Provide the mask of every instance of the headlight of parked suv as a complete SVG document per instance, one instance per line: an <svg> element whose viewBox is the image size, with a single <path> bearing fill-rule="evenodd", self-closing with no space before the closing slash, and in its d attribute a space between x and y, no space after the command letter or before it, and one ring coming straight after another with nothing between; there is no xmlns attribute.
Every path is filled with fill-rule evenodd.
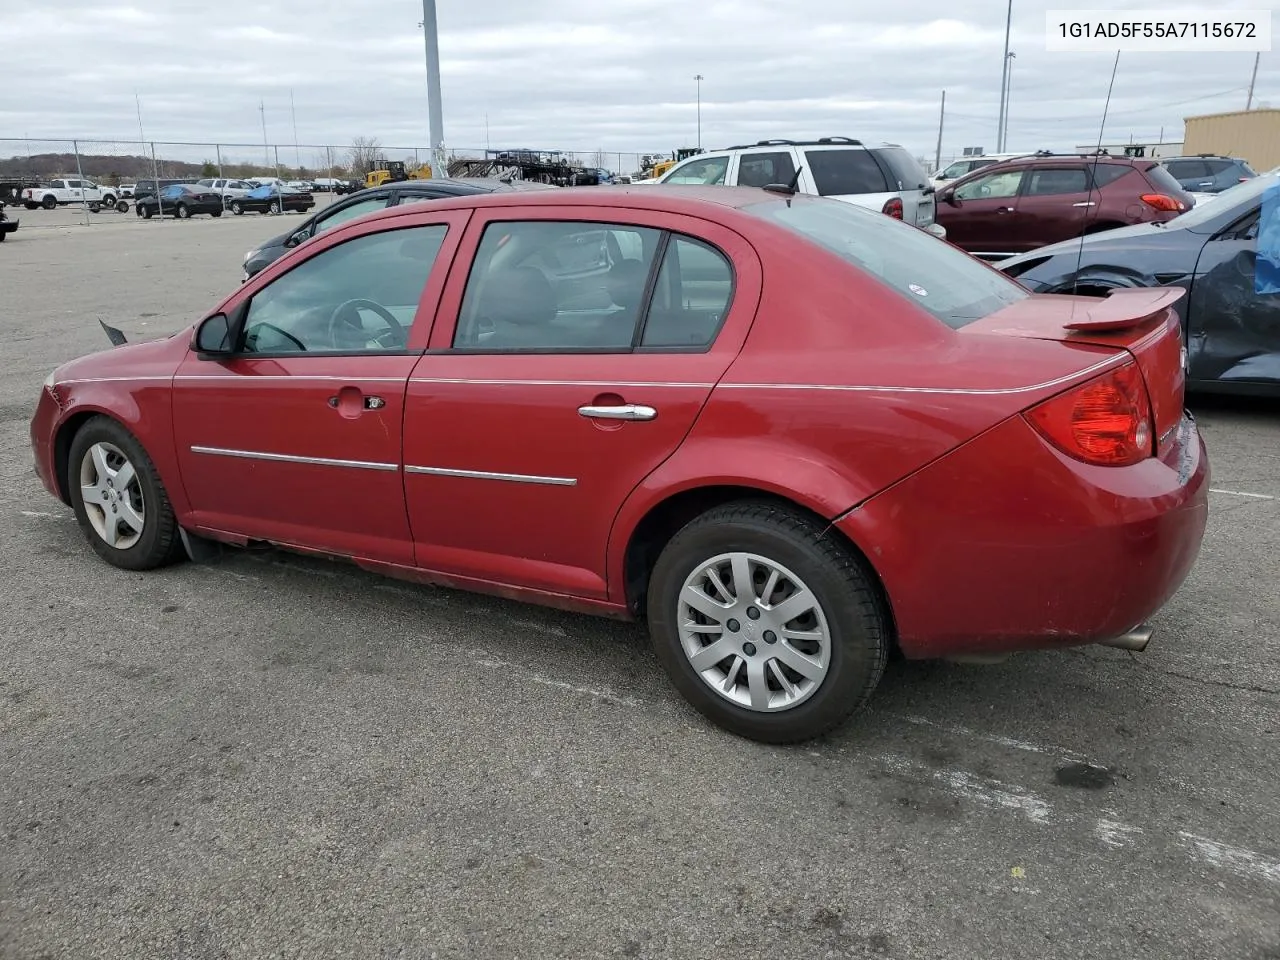
<svg viewBox="0 0 1280 960"><path fill-rule="evenodd" d="M56 378L56 368L47 375L42 386L46 389L51 389L55 386Z"/></svg>

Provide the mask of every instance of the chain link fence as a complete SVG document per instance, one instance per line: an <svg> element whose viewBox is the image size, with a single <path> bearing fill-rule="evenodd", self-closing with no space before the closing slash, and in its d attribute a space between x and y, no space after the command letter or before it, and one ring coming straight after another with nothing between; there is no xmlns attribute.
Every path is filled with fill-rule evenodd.
<svg viewBox="0 0 1280 960"><path fill-rule="evenodd" d="M347 144L288 144L143 140L63 139L52 140L0 138L0 204L30 206L22 191L59 179L76 182L70 193L57 195L56 205L84 207L87 223L95 220L88 213L118 213L114 201L128 198L129 186L140 180L194 181L211 178L247 180L266 178L314 182L363 180L366 171L389 161L402 163L412 171L430 164L431 152L428 146L394 146L361 137ZM545 150L522 147L498 150L493 148L455 148L447 150L450 176L536 177L561 184L594 183L605 177L640 177L648 160L665 158L662 153ZM529 172L535 167L555 173Z"/></svg>

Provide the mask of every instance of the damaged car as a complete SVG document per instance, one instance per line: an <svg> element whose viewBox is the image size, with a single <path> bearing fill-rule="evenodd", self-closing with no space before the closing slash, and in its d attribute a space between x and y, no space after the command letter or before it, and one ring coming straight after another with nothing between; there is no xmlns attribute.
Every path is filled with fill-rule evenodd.
<svg viewBox="0 0 1280 960"><path fill-rule="evenodd" d="M1280 396L1280 176L1274 172L1254 178L1219 194L1213 203L1198 207L1170 221L1139 224L1048 246L1000 262L999 269L1035 293L1068 294L1104 297L1119 289L1149 287L1181 287L1188 292L1176 304L1183 323L1188 391Z"/></svg>

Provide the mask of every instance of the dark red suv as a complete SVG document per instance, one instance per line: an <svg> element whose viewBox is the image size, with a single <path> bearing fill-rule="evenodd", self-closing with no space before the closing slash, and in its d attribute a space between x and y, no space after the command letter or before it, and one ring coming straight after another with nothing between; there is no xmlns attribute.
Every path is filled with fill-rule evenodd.
<svg viewBox="0 0 1280 960"><path fill-rule="evenodd" d="M1195 201L1166 170L1154 160L1092 155L1056 155L1040 153L983 167L937 191L936 221L946 229L948 241L976 255L995 258L1016 254L1085 234L1144 222L1169 220L1194 207Z"/></svg>

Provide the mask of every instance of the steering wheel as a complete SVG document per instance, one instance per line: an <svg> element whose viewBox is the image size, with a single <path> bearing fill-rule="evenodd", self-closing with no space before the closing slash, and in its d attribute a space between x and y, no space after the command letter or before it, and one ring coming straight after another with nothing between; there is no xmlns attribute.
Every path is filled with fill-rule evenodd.
<svg viewBox="0 0 1280 960"><path fill-rule="evenodd" d="M358 330L363 331L359 310L366 309L378 315L388 325L388 330L378 337L373 338L385 347L393 344L383 342L383 338L394 337L401 346L407 343L407 333L402 325L393 314L380 304L366 298L354 298L341 304L333 311L328 324L328 339L336 344L338 328L340 323Z"/></svg>

